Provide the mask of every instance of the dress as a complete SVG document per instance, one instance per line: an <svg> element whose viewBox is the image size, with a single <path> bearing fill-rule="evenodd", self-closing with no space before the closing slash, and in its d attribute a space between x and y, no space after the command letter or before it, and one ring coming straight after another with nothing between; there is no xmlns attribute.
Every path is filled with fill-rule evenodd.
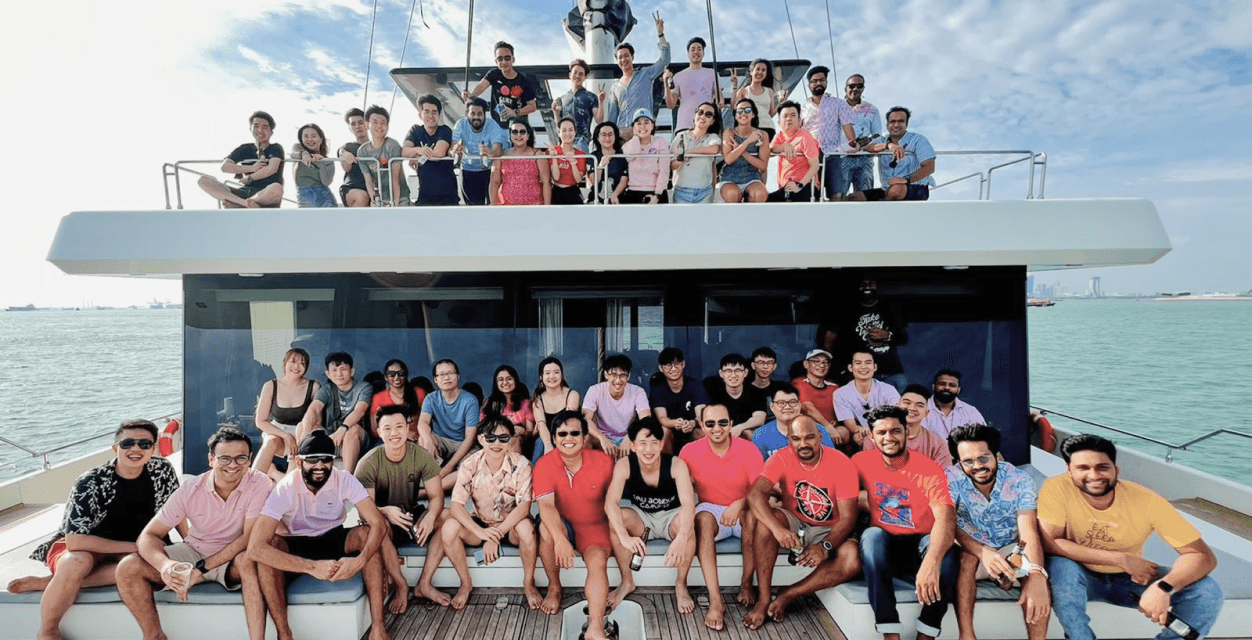
<svg viewBox="0 0 1252 640"><path fill-rule="evenodd" d="M499 196L500 203L507 205L530 205L543 204L543 196L538 165L533 159L526 158L531 161L512 160L504 159L501 165L502 180Z"/></svg>
<svg viewBox="0 0 1252 640"><path fill-rule="evenodd" d="M761 172L751 165L745 156L750 155L755 156L759 154L760 146L759 142L753 142L735 162L725 165L720 176L722 182L734 183L743 187L752 182L761 182ZM745 139L732 131L732 138L736 146L742 143Z"/></svg>

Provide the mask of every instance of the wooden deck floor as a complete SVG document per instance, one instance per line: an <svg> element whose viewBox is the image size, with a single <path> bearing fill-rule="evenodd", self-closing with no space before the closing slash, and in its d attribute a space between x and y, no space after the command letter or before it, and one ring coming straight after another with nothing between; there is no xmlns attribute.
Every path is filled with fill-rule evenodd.
<svg viewBox="0 0 1252 640"><path fill-rule="evenodd" d="M551 616L528 609L521 589L499 589L481 588L475 590L465 610L458 612L431 604L413 602L405 615L388 617L387 629L394 640L459 640L465 638L489 638L501 640L560 640L561 615ZM642 588L627 598L643 607L647 640L847 640L817 598L809 597L794 602L782 623L769 621L755 632L745 630L740 621L747 609L734 602L734 592L726 592L722 597L727 604L726 629L720 632L707 629L703 623L707 590L692 587L692 594L697 600L697 609L689 615L678 614L672 589ZM583 599L582 590L566 590L561 607L568 607ZM508 598L508 606L502 610L495 605L500 597Z"/></svg>

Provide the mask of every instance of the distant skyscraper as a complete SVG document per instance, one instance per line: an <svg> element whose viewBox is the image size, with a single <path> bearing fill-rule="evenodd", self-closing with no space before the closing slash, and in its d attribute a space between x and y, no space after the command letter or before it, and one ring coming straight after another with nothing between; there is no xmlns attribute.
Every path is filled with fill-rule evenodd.
<svg viewBox="0 0 1252 640"><path fill-rule="evenodd" d="M1029 297L1035 295L1035 291L1034 276L1028 276L1026 282L1026 296Z"/></svg>
<svg viewBox="0 0 1252 640"><path fill-rule="evenodd" d="M1087 293L1088 297L1098 298L1102 297L1100 278L1099 276L1094 276L1090 278Z"/></svg>

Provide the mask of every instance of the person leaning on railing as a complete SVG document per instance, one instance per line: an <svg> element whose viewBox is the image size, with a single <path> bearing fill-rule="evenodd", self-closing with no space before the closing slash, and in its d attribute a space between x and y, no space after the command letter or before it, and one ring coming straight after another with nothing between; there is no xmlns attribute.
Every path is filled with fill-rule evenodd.
<svg viewBox="0 0 1252 640"><path fill-rule="evenodd" d="M870 153L891 153L891 158L881 157L879 165L881 188L854 192L846 199L863 201L892 200L929 200L929 190L936 184L933 178L936 154L926 137L906 130L912 113L906 108L898 106L889 110L887 114L888 135L868 145L865 150Z"/></svg>
<svg viewBox="0 0 1252 640"><path fill-rule="evenodd" d="M508 130L513 146L502 155L501 159L493 163L489 195L491 204L524 205L551 204L552 200L550 169L544 153L534 147L535 139L534 132L526 117L516 117L509 121Z"/></svg>
<svg viewBox="0 0 1252 640"><path fill-rule="evenodd" d="M264 111L256 111L249 118L251 132L255 142L240 145L222 162L221 171L232 174L244 186L230 187L209 176L202 176L198 181L199 187L227 208L279 207L282 199L283 189L282 162L284 155L282 145L270 142L275 124L274 118Z"/></svg>
<svg viewBox="0 0 1252 640"><path fill-rule="evenodd" d="M551 166L552 195L551 200L553 204L583 204L582 194L579 186L584 180L586 173L586 157L575 158L576 154L582 154L576 146L576 126L573 117L565 117L560 119L558 126L558 144L548 149L548 153L552 158L550 162Z"/></svg>
<svg viewBox="0 0 1252 640"><path fill-rule="evenodd" d="M327 159L328 153L325 134L318 125L311 123L299 128L297 138L298 142L291 152L291 158L299 162L293 166L293 176L297 189L297 201L301 208L325 208L338 206L329 187L334 175L334 162Z"/></svg>
<svg viewBox="0 0 1252 640"><path fill-rule="evenodd" d="M659 136L654 136L655 120L650 110L646 108L640 108L633 114L632 125L634 136L621 147L628 158L628 188L618 197L622 203L645 204L662 204L668 202L666 190L668 179L667 161L670 151L668 143Z"/></svg>
<svg viewBox="0 0 1252 640"><path fill-rule="evenodd" d="M451 128L440 123L443 104L437 97L431 94L424 94L417 99L421 122L410 129L403 143L402 156L416 159L411 163L418 175L420 187L415 204L419 206L459 205L456 179L452 162L447 160L453 137Z"/></svg>
<svg viewBox="0 0 1252 640"><path fill-rule="evenodd" d="M720 138L721 126L719 109L712 102L706 101L699 104L694 111L692 128L678 132L675 141L676 156L669 164L674 173L674 201L688 203L713 202L714 161L722 146Z"/></svg>
<svg viewBox="0 0 1252 640"><path fill-rule="evenodd" d="M589 178L591 185L590 201L603 204L621 204L621 197L628 185L629 162L623 155L622 140L616 124L612 122L602 122L595 127L592 140L592 162L594 166Z"/></svg>

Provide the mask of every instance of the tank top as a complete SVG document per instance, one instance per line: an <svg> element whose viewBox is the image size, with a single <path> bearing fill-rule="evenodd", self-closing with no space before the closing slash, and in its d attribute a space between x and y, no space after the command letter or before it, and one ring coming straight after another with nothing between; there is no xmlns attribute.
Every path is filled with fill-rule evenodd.
<svg viewBox="0 0 1252 640"><path fill-rule="evenodd" d="M720 181L742 184L761 180L761 173L749 163L745 156L759 154L760 146L759 142L753 142L735 162L726 165L722 170ZM732 139L737 147L746 139L732 131Z"/></svg>
<svg viewBox="0 0 1252 640"><path fill-rule="evenodd" d="M643 479L637 455L633 452L628 455L630 473L624 488L625 497L635 506L649 514L674 509L680 506L677 485L671 474L673 455L661 453L660 458L659 480L656 487L649 486Z"/></svg>
<svg viewBox="0 0 1252 640"><path fill-rule="evenodd" d="M527 156L509 156L515 158L528 158L524 160L504 160L501 166L502 179L499 202L506 205L524 205L543 204L542 188L539 182L539 169L534 157Z"/></svg>
<svg viewBox="0 0 1252 640"><path fill-rule="evenodd" d="M756 105L759 121L759 128L766 129L775 129L777 128L770 114L770 108L772 101L772 90L767 87L763 87L762 93L758 95L753 95L750 83L745 93L745 97L750 100Z"/></svg>
<svg viewBox="0 0 1252 640"><path fill-rule="evenodd" d="M275 378L272 385L270 420L275 423L290 426L298 424L303 418L312 401L312 382L308 381L306 387L306 396L301 406L286 408L278 406L277 393L277 382Z"/></svg>

